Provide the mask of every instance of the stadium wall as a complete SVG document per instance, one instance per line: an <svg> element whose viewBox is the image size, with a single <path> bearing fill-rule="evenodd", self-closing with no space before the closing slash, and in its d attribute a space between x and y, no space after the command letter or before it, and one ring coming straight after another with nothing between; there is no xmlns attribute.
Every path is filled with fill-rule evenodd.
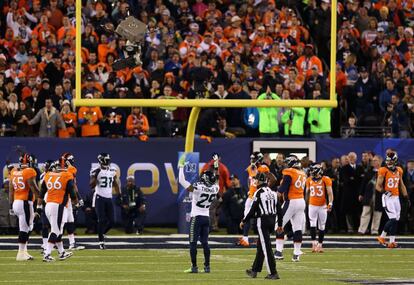
<svg viewBox="0 0 414 285"><path fill-rule="evenodd" d="M48 159L56 159L64 152L72 152L75 156L78 173L78 186L84 198L89 191L89 172L99 152L107 152L111 154L113 162L119 170L122 184L128 175L135 175L137 185L141 186L148 200L148 207L147 224L176 224L178 215L178 209L176 201L177 185L176 180L178 176L177 166L177 152L184 149L184 139L157 138L151 138L150 142L141 142L134 139L127 139L117 140L100 138L92 139L53 139L31 138L1 138L0 143L0 160L3 170L2 176L4 180L6 161L17 162L18 156L18 149L22 149L36 155L40 163ZM316 141L316 154L317 160L329 159L353 151L359 154L365 150L371 150L382 155L389 146L398 150L399 155L403 161L414 157L414 139L409 140L389 139L384 140L380 139L322 139ZM194 150L200 152L200 159L201 163L208 161L214 151L222 154L222 160L233 174L237 174L245 184L247 176L244 171L249 162L249 156L251 151L253 139L245 138L239 138L234 140L216 139L211 143L201 140L196 140ZM120 215L119 210L117 216L118 222ZM277 139L274 146L277 147Z"/></svg>

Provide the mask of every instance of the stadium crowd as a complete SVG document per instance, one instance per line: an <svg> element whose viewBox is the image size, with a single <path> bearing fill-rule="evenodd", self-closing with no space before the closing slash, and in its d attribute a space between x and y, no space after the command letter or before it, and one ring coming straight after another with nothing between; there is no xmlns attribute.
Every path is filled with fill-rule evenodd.
<svg viewBox="0 0 414 285"><path fill-rule="evenodd" d="M288 1L260 0L237 1L179 0L136 1L128 0L83 1L82 34L82 98L206 98L259 100L324 99L328 97L329 76L330 0ZM411 138L414 115L414 39L413 34L414 12L412 0L386 0L374 1L340 0L338 4L338 47L336 67L339 108L282 108L204 109L200 117L196 132L203 137L264 136L268 137L285 136L340 137L340 126L349 128L343 135L347 137L356 135L355 127L389 127L391 137ZM0 2L0 136L83 137L136 137L145 142L149 136L182 136L190 111L184 108L108 108L90 107L73 108L75 61L75 0L8 0ZM142 52L143 65L114 72L111 65L115 60L126 57L123 51L126 42L109 31L131 14L148 25Z"/></svg>

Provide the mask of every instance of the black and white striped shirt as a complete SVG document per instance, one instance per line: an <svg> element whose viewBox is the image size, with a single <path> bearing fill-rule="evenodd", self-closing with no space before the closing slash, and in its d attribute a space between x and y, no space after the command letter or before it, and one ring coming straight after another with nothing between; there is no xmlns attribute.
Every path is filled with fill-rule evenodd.
<svg viewBox="0 0 414 285"><path fill-rule="evenodd" d="M251 218L255 217L272 216L278 215L278 225L280 220L282 222L282 213L280 205L277 202L277 194L268 187L264 186L259 188L255 193L253 197L253 203L248 213L244 216L243 222L247 222Z"/></svg>

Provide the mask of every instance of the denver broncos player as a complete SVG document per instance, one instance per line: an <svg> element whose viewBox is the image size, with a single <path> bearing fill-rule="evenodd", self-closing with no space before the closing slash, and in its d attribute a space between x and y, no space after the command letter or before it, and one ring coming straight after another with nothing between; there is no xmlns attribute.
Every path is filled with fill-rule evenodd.
<svg viewBox="0 0 414 285"><path fill-rule="evenodd" d="M30 233L33 228L34 212L33 203L39 194L39 190L36 181L36 172L33 168L29 167L31 160L31 156L24 152L19 158L19 164L18 168L11 171L9 185L10 215L15 215L18 217L19 225L19 236L18 238L19 248L16 260L21 261L32 260L33 258L27 251L27 245Z"/></svg>
<svg viewBox="0 0 414 285"><path fill-rule="evenodd" d="M301 163L297 157L292 155L287 157L285 161L287 168L282 171L283 176L281 184L278 190L279 193L283 194L284 201L283 208L283 228L289 220L292 225L293 232L294 249L292 261L298 262L299 258L302 253L301 249L302 237L302 231L304 220L305 203L304 196L304 190L307 176L301 167ZM282 232L276 234L276 247L275 258L279 260L283 259L284 233Z"/></svg>
<svg viewBox="0 0 414 285"><path fill-rule="evenodd" d="M58 250L60 260L65 260L74 254L70 252L65 252L62 241L63 229L67 219L67 212L69 200L69 196L74 202L77 202L77 198L74 189L74 179L72 174L68 172L64 161L61 157L58 162L54 162L51 168L56 168L56 170L47 172L44 177L41 190L41 194L38 201L38 205L42 205L43 200L45 197L46 203L45 212L51 226L51 231L49 235L47 247L44 253L43 262L51 262L55 260L51 255L54 246L56 246ZM38 208L39 211L42 210Z"/></svg>
<svg viewBox="0 0 414 285"><path fill-rule="evenodd" d="M37 206L36 210L38 213L41 212L40 216L42 224L42 253L43 255L47 247L49 233L50 225L45 213L45 212L41 210L45 207L45 199L43 199L43 203L41 204L38 203ZM43 183L44 180L45 174L51 171L56 171L57 163L54 162L56 161L51 160L47 160L44 164L44 169L40 176L40 188Z"/></svg>
<svg viewBox="0 0 414 285"><path fill-rule="evenodd" d="M82 250L86 247L76 245L75 238L75 224L72 203L69 197L68 210L67 221L65 227L67 231L68 235L69 243L69 250ZM65 153L60 157L64 162L68 172L72 174L74 178L74 189L77 196L78 202L77 207L83 207L84 203L79 193L76 181L77 168L75 166L75 159L72 153Z"/></svg>
<svg viewBox="0 0 414 285"><path fill-rule="evenodd" d="M112 192L114 188L117 196L121 195L115 168L110 167L111 159L110 155L107 153L100 153L97 158L100 166L91 170L90 175L90 187L95 190L94 199L94 203L98 221L98 230L99 248L103 250L106 248L105 245L104 236L112 227L114 223L114 210L112 202Z"/></svg>
<svg viewBox="0 0 414 285"><path fill-rule="evenodd" d="M323 171L321 164L312 164L309 169L310 176L306 181L306 200L309 201L308 213L310 222L310 231L312 243L312 252L323 252L323 247L322 247L325 231L325 226L327 218L327 213L331 211L333 202L332 180L328 177L322 175ZM318 242L316 242L316 227L318 224L319 236ZM329 202L327 207L326 195L328 198Z"/></svg>
<svg viewBox="0 0 414 285"><path fill-rule="evenodd" d="M257 180L256 178L258 173L265 173L268 184L269 187L273 187L276 183L276 179L274 175L270 172L269 167L265 164L263 160L264 156L261 152L254 152L250 157L250 164L246 170L248 174L248 181L249 193L245 203L244 214L245 216L249 211L253 201L253 197L257 189ZM250 221L243 225L243 237L239 239L237 245L248 247L249 245L248 235L250 227Z"/></svg>
<svg viewBox="0 0 414 285"><path fill-rule="evenodd" d="M378 176L376 184L376 190L382 194L382 204L389 219L386 223L383 231L377 239L381 245L386 246L389 248L394 248L399 247L395 241L395 236L400 215L401 207L399 197L401 191L402 196L408 201L408 197L407 190L402 178L403 174L403 171L401 167L397 166L398 158L397 153L393 152L388 152L385 161L386 167L381 167L378 171ZM385 239L388 234L389 236L389 243L387 243Z"/></svg>

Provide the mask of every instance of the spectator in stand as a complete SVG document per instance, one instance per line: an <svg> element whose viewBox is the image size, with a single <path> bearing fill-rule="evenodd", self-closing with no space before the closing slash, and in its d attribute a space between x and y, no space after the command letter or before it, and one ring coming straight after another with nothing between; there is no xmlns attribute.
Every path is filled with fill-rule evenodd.
<svg viewBox="0 0 414 285"><path fill-rule="evenodd" d="M397 94L394 95L392 95L390 104L388 104L387 111L385 117L385 121L391 126L392 130L392 136L395 138L410 138L411 129L409 115L408 110L408 106L404 103L400 101L400 96Z"/></svg>
<svg viewBox="0 0 414 285"><path fill-rule="evenodd" d="M309 108L307 120L310 125L310 136L317 138L329 138L331 130L331 112L332 108L325 107L323 108L312 107ZM315 90L313 93L313 98L318 99L321 95L320 91Z"/></svg>
<svg viewBox="0 0 414 285"><path fill-rule="evenodd" d="M278 114L278 107L269 107L267 108L258 108L259 112L259 128L260 136L265 137L277 137L279 134L279 124L277 120ZM261 100L280 100L280 97L276 94L271 92L270 88L269 86L266 92L262 94L256 99Z"/></svg>
<svg viewBox="0 0 414 285"><path fill-rule="evenodd" d="M306 111L305 108L301 107L295 107L293 108L287 108L281 118L281 121L284 125L284 135L289 137L290 136L299 136L299 137L304 135L304 127Z"/></svg>
<svg viewBox="0 0 414 285"><path fill-rule="evenodd" d="M34 115L31 109L26 101L22 101L19 105L19 109L16 113L15 121L16 127L16 136L19 137L29 137L33 136L33 128L32 126L27 124L25 120L25 118L29 119L30 120L32 119Z"/></svg>
<svg viewBox="0 0 414 285"><path fill-rule="evenodd" d="M103 119L101 126L102 131L102 135L109 138L121 138L125 135L126 117L125 113L123 109L124 108L115 107L111 107L113 108L108 108Z"/></svg>
<svg viewBox="0 0 414 285"><path fill-rule="evenodd" d="M40 110L30 121L24 114L21 118L29 125L34 125L40 123L39 132L39 137L56 137L58 129L66 129L65 124L58 110L54 107L51 99L45 99L45 107Z"/></svg>
<svg viewBox="0 0 414 285"><path fill-rule="evenodd" d="M97 137L101 135L100 128L99 124L103 117L100 107L80 107L78 111L78 122L81 127L81 137ZM89 93L85 95L85 99L92 99L93 95Z"/></svg>
<svg viewBox="0 0 414 285"><path fill-rule="evenodd" d="M129 137L136 137L141 141L148 141L148 135L149 127L148 120L145 114L142 113L142 109L139 107L133 107L131 113L128 117L126 123L126 129Z"/></svg>
<svg viewBox="0 0 414 285"><path fill-rule="evenodd" d="M77 118L77 114L71 110L71 106L69 101L68 100L64 100L61 104L61 115L66 127L66 129L60 129L59 132L59 137L61 138L76 137L76 129L78 125Z"/></svg>

